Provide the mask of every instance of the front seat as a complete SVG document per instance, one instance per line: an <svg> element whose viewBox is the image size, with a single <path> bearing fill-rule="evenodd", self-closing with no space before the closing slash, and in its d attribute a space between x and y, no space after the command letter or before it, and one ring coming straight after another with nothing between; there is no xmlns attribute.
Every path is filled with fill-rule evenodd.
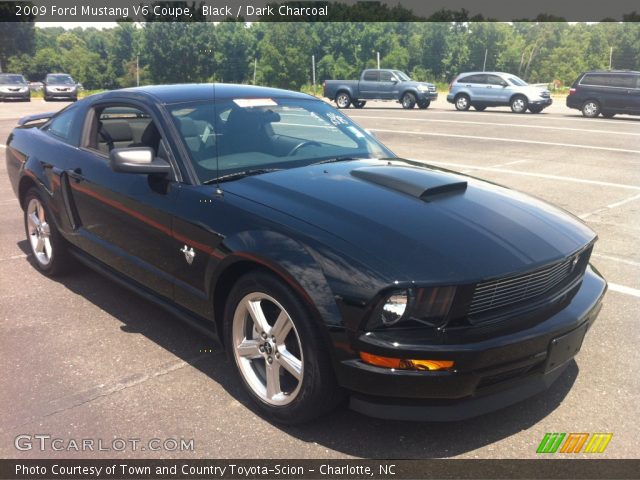
<svg viewBox="0 0 640 480"><path fill-rule="evenodd" d="M141 136L141 139L139 143L133 143L128 146L133 147L149 147L153 149L154 155L158 155L158 148L161 140L161 136L153 121L147 125Z"/></svg>

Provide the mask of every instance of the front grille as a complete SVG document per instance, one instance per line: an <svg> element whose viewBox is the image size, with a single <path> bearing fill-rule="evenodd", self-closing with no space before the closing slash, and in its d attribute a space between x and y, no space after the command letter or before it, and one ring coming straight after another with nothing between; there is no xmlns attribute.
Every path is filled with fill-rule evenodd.
<svg viewBox="0 0 640 480"><path fill-rule="evenodd" d="M436 92L436 87L432 85L429 86L429 91L432 92Z"/></svg>
<svg viewBox="0 0 640 480"><path fill-rule="evenodd" d="M545 91L541 92L540 96L543 98L548 98L550 97L550 93Z"/></svg>
<svg viewBox="0 0 640 480"><path fill-rule="evenodd" d="M549 266L525 273L478 283L475 288L470 306L467 313L471 316L482 314L488 311L504 308L528 300L533 299L550 291L573 276L577 276L586 267L585 255L588 261L588 253L575 255Z"/></svg>

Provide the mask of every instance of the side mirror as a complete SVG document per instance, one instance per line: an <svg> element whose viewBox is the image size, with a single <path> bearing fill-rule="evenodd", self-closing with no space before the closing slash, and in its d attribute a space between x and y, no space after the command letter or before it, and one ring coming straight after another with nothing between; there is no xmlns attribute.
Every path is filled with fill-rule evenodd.
<svg viewBox="0 0 640 480"><path fill-rule="evenodd" d="M170 172L171 168L168 162L159 158L155 158L154 149L147 147L133 147L129 148L116 148L111 150L109 156L111 169L116 172L127 173L150 174L166 174Z"/></svg>
<svg viewBox="0 0 640 480"><path fill-rule="evenodd" d="M505 81L502 81L501 84L502 87L507 87L508 85L509 84Z"/></svg>
<svg viewBox="0 0 640 480"><path fill-rule="evenodd" d="M392 83L396 84L398 83L398 79L394 77L391 80Z"/></svg>

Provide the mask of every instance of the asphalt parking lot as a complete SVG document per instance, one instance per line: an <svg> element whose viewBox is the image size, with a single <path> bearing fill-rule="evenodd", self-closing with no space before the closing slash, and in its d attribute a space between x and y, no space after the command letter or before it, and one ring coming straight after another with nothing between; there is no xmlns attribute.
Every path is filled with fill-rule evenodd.
<svg viewBox="0 0 640 480"><path fill-rule="evenodd" d="M0 148L0 318L0 457L23 458L65 457L298 458L386 457L390 458L466 457L471 458L532 458L545 432L613 432L613 437L603 458L637 458L640 451L640 419L636 413L640 395L640 330L638 326L640 296L640 117L584 119L578 111L566 109L562 99L539 115L516 115L505 109L458 112L442 98L426 110L405 111L394 103L370 103L363 109L345 111L362 126L371 130L398 155L463 172L532 194L560 206L585 220L600 236L591 261L611 283L600 317L586 338L578 358L548 392L498 412L464 422L443 424L390 422L367 418L343 408L327 417L301 427L283 427L272 424L255 413L219 347L168 314L91 271L80 268L74 274L50 281L31 266L20 208L7 179L3 144ZM16 450L14 440L18 434L45 435L65 439L100 439L110 448L114 439L141 439L137 451L62 451ZM25 114L58 109L66 103L45 104L35 100L30 104L0 102L0 145L4 143L16 120ZM194 439L194 451L142 451L146 441L153 438Z"/></svg>

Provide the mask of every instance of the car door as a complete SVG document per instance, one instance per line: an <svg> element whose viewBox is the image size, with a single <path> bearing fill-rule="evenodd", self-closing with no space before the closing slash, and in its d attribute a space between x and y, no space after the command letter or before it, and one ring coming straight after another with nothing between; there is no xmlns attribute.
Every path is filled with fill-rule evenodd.
<svg viewBox="0 0 640 480"><path fill-rule="evenodd" d="M377 70L366 70L363 74L361 79L359 83L360 99L373 99L377 98L378 93L379 73Z"/></svg>
<svg viewBox="0 0 640 480"><path fill-rule="evenodd" d="M398 80L392 72L387 70L383 70L379 71L378 94L377 98L389 100L399 98Z"/></svg>
<svg viewBox="0 0 640 480"><path fill-rule="evenodd" d="M487 85L486 80L486 75L482 74L473 74L475 75L470 75L458 81L458 83L461 83L465 89L469 92L470 98L472 103L479 102L484 102L488 98L486 88Z"/></svg>
<svg viewBox="0 0 640 480"><path fill-rule="evenodd" d="M176 258L180 254L172 235L172 217L180 187L174 176L157 176L145 174L115 172L110 168L109 153L110 149L134 146L145 146L153 148L157 157L174 162L157 117L137 103L123 102L96 105L88 111L81 145L63 179L68 187L70 213L82 248L98 260L160 295L169 299L173 298L173 276Z"/></svg>
<svg viewBox="0 0 640 480"><path fill-rule="evenodd" d="M513 92L513 87L507 83L504 79L497 75L491 74L486 74L486 81L487 83L485 87L486 102L489 104L507 104Z"/></svg>

